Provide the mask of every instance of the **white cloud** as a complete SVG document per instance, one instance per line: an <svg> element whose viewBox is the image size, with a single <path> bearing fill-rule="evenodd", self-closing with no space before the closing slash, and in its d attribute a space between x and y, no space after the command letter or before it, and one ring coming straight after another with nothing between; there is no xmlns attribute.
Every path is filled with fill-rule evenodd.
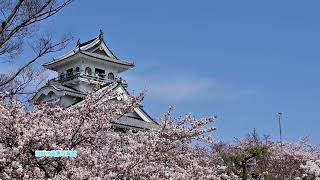
<svg viewBox="0 0 320 180"><path fill-rule="evenodd" d="M47 80L58 77L58 73L54 71L49 70L45 70L44 74L46 77L46 79L49 79Z"/></svg>
<svg viewBox="0 0 320 180"><path fill-rule="evenodd" d="M139 90L147 90L147 97L156 98L159 100L179 102L187 101L228 100L233 100L254 95L256 91L249 89L245 89L237 88L230 84L225 83L218 81L214 78L207 77L191 76L190 75L186 76L181 74L170 74L148 75L144 75L130 75L124 78L128 80L129 86L130 89Z"/></svg>

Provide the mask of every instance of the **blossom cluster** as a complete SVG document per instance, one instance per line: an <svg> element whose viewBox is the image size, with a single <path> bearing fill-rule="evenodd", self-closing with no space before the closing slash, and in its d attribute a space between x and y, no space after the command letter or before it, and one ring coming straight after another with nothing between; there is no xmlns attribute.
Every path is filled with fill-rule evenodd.
<svg viewBox="0 0 320 180"><path fill-rule="evenodd" d="M106 88L88 96L84 101L68 109L62 109L51 104L40 104L31 111L26 111L22 104L18 102L0 102L0 179L122 179L192 179L196 177L200 179L229 179L234 177L225 173L223 168L216 161L205 147L192 145L193 141L211 143L210 133L216 129L209 125L215 121L215 117L196 119L190 114L176 119L171 116L171 108L162 118L158 128L147 131L135 132L129 129L119 129L113 126L111 122L125 113L133 111L135 107L139 106L142 96L119 101L116 94ZM68 150L77 151L77 156L73 158L67 157L36 157L35 152L40 150L44 151L61 150Z"/></svg>
<svg viewBox="0 0 320 180"><path fill-rule="evenodd" d="M306 176L312 177L316 179L320 179L320 159L318 160L310 160L306 162L307 163L301 165L301 167L304 171L305 172L304 177L308 177Z"/></svg>
<svg viewBox="0 0 320 180"><path fill-rule="evenodd" d="M119 95L106 88L87 96L85 100L67 109L62 109L52 104L40 104L31 111L27 111L21 103L15 102L0 101L0 179L58 179L62 180L73 179L201 179L226 180L249 179L314 179L319 178L320 166L320 151L318 147L310 145L304 142L299 143L275 142L268 139L259 139L255 134L243 140L239 140L232 144L228 144L215 142L211 136L215 129L212 125L217 117L196 118L190 114L176 118L172 116L172 108L160 119L158 128L145 131L120 128L111 123L126 113L131 112L140 105L143 95L136 97L131 97L125 100L119 100ZM77 151L77 157L37 157L36 151L69 151Z"/></svg>
<svg viewBox="0 0 320 180"><path fill-rule="evenodd" d="M307 144L305 140L298 143L294 143L274 141L267 137L261 139L257 134L253 133L243 140L238 140L233 144L217 143L213 145L213 150L216 152L214 156L219 156L223 159L223 164L227 167L226 171L234 173L243 179L294 179L298 180L319 178L320 168L319 169L320 161L320 150L319 146Z"/></svg>

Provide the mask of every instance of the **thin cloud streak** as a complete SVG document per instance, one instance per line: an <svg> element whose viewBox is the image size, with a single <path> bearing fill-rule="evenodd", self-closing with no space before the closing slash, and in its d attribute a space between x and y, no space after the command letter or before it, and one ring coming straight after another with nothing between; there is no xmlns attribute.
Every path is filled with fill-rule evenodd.
<svg viewBox="0 0 320 180"><path fill-rule="evenodd" d="M235 87L229 84L218 81L216 79L207 77L187 76L170 74L170 78L166 75L141 75L135 76L130 75L126 77L129 83L129 88L136 90L147 90L147 98L156 98L161 101L172 101L176 102L195 101L210 101L214 100L225 101L230 101L252 96L256 94L256 91L252 89L243 89Z"/></svg>

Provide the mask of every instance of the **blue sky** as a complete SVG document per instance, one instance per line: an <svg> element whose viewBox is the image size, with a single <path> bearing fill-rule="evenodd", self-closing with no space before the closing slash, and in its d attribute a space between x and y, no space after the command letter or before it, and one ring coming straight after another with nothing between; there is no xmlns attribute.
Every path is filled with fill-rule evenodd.
<svg viewBox="0 0 320 180"><path fill-rule="evenodd" d="M283 112L283 132L285 140L296 141L302 136L310 135L311 142L319 144L320 138L319 126L320 108L320 14L318 1L250 1L217 1L205 0L199 1L175 0L149 1L145 0L133 1L90 1L78 0L62 12L43 24L44 31L50 31L58 37L65 33L71 33L75 39L64 52L69 50L75 45L78 38L83 42L98 35L100 28L104 31L106 41L117 56L135 63L137 67L121 75L128 80L130 89L136 92L146 89L147 93L144 103L146 111L153 117L159 117L167 110L169 105L176 106L176 116L191 112L197 117L202 117L210 115L218 115L219 119L215 125L218 129L215 133L216 138L230 142L236 137L243 137L255 127L260 134L269 134L275 138L278 138L277 112ZM60 52L48 57L49 60L64 53ZM26 52L21 58L31 57L30 53Z"/></svg>

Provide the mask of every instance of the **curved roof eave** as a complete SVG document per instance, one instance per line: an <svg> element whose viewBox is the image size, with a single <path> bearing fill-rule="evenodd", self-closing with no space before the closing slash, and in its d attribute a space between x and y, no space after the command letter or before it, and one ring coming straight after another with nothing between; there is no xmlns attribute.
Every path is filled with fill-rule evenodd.
<svg viewBox="0 0 320 180"><path fill-rule="evenodd" d="M38 94L40 93L42 89L48 88L52 88L57 91L60 92L65 92L65 94L71 95L71 96L75 94L76 94L80 95L76 97L85 97L86 95L85 93L72 91L60 89L52 85L47 85L42 87L36 92L38 93L35 93L29 101L32 101L37 95Z"/></svg>
<svg viewBox="0 0 320 180"><path fill-rule="evenodd" d="M102 57L93 55L92 53L79 51L69 56L64 58L65 59L61 59L45 63L41 66L43 66L47 68L51 68L49 67L51 66L62 61L72 57L76 55L80 54L94 58L95 58L105 61L112 63L118 64L119 65L126 66L130 68L134 67L134 64L132 63L122 61L124 62L119 61L121 62L114 61L107 59L106 59Z"/></svg>

